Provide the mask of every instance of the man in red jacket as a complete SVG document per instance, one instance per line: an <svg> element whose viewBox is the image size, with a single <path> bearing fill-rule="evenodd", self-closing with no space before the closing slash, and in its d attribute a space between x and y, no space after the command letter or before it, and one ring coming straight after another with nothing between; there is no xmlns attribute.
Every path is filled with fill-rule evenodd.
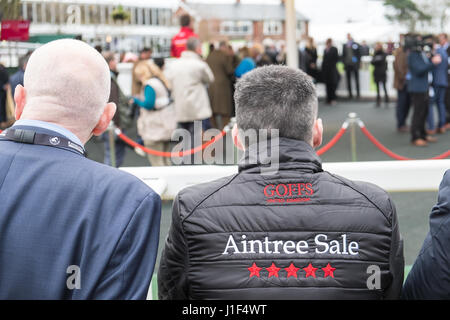
<svg viewBox="0 0 450 320"><path fill-rule="evenodd" d="M180 22L181 28L179 32L172 38L171 47L171 56L174 57L179 58L182 52L186 50L186 45L187 41L190 37L194 37L198 38L198 35L194 33L192 26L192 18L187 14L185 14L180 17Z"/></svg>

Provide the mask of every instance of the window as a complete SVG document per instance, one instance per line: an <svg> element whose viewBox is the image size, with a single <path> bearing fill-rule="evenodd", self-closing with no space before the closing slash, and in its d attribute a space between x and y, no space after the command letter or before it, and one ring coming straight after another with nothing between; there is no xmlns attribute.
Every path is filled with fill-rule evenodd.
<svg viewBox="0 0 450 320"><path fill-rule="evenodd" d="M264 35L281 35L282 33L282 25L281 21L276 21L270 20L268 21L264 21L263 30Z"/></svg>
<svg viewBox="0 0 450 320"><path fill-rule="evenodd" d="M253 26L251 21L225 21L221 23L220 29L220 33L224 34L225 35L251 35L253 31Z"/></svg>

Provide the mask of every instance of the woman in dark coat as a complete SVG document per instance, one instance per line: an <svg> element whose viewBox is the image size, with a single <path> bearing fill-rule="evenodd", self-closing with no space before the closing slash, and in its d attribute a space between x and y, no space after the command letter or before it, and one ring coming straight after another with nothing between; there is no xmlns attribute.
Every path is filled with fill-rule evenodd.
<svg viewBox="0 0 450 320"><path fill-rule="evenodd" d="M326 42L326 47L324 51L322 65L321 77L326 86L327 100L327 104L335 104L336 96L336 91L339 80L339 74L336 65L339 59L337 48L332 45L332 40L330 37Z"/></svg>
<svg viewBox="0 0 450 320"><path fill-rule="evenodd" d="M376 43L375 49L373 57L371 62L374 66L374 70L373 75L376 86L377 94L377 101L376 106L379 107L381 99L380 92L380 83L383 87L385 98L386 105L389 101L387 92L386 87L386 81L387 65L386 58L387 54L384 51L381 43Z"/></svg>
<svg viewBox="0 0 450 320"><path fill-rule="evenodd" d="M314 44L314 41L312 37L309 37L308 40L305 50L306 64L306 73L311 76L314 80L316 83L318 79L317 63L317 59L318 57L316 48Z"/></svg>

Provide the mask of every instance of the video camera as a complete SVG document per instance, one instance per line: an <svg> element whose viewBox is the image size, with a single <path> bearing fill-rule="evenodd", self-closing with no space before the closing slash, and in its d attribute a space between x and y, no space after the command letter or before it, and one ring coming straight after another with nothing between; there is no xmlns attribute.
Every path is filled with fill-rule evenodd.
<svg viewBox="0 0 450 320"><path fill-rule="evenodd" d="M423 35L413 34L407 34L404 36L404 40L402 44L402 45L405 49L415 51L421 51L430 52L433 46L433 35Z"/></svg>

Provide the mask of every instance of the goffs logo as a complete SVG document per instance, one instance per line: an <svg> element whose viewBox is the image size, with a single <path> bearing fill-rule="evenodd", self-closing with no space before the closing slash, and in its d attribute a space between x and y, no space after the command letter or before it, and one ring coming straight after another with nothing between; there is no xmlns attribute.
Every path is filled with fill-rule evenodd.
<svg viewBox="0 0 450 320"><path fill-rule="evenodd" d="M60 144L60 139L57 137L53 137L49 139L49 141L52 145L56 145Z"/></svg>
<svg viewBox="0 0 450 320"><path fill-rule="evenodd" d="M266 198L267 202L272 203L304 202L309 201L311 196L315 193L311 183L289 183L285 184L281 183L282 184L272 184L266 185L263 191Z"/></svg>

